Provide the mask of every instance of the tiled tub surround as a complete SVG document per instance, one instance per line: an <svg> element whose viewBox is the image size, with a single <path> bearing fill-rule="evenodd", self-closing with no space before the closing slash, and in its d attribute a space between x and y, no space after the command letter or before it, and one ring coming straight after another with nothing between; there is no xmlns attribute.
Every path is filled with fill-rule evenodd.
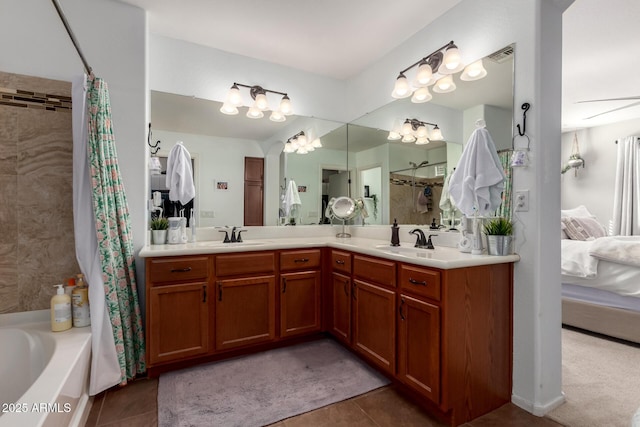
<svg viewBox="0 0 640 427"><path fill-rule="evenodd" d="M48 308L54 285L79 272L75 256L72 203L72 121L70 97L72 83L0 72L0 221L4 230L0 235L0 313L21 312Z"/></svg>

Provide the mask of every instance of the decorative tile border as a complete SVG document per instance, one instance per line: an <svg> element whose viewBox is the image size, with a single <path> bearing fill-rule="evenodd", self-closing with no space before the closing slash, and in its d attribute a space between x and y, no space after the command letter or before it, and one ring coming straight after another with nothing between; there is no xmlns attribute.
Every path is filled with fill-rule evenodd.
<svg viewBox="0 0 640 427"><path fill-rule="evenodd" d="M42 109L53 111L63 111L70 112L72 108L72 102L71 97L35 92L18 89L13 89L0 87L0 105L6 105L16 107Z"/></svg>

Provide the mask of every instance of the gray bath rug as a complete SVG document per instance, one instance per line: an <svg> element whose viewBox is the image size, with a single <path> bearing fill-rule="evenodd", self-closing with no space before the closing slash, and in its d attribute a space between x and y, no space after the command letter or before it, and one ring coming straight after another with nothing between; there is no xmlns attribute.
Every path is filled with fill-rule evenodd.
<svg viewBox="0 0 640 427"><path fill-rule="evenodd" d="M332 340L326 339L190 368L160 375L158 389L158 427L176 427L199 426L230 427L235 426L249 427L265 425L362 394L388 384L389 381Z"/></svg>

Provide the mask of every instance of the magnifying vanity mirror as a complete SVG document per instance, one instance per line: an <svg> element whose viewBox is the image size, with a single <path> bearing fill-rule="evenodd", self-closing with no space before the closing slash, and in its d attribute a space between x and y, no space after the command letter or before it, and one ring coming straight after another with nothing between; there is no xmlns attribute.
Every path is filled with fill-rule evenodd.
<svg viewBox="0 0 640 427"><path fill-rule="evenodd" d="M154 143L160 141L159 157L166 156L177 141L182 141L192 155L196 190L194 205L198 226L253 225L242 221L249 190L245 174L246 158L263 158L262 208L252 203L251 208L263 211L264 225L289 224L290 220L283 210L283 202L288 185L293 181L300 201L294 221L296 225L342 223L335 215L327 216L329 200L345 196L360 201L368 214L366 218L356 215L346 219L349 224L391 224L396 217L399 224L444 224L449 228L456 221L441 216L440 203L443 182L455 167L477 119L484 118L498 150L511 149L513 112L513 47L483 60L488 76L476 81L461 81L458 75L453 76L458 89L450 93L434 93L430 103L412 104L409 98L396 100L347 124L334 121L290 115L284 123L273 122L267 119L251 120L242 115L230 116L218 113L222 103L155 91L151 92L151 119ZM399 140L388 140L389 132L406 118L437 124L443 138L419 145ZM319 138L322 146L309 153L283 152L283 143L301 131ZM163 181L164 175L152 177L152 191L157 191L154 181Z"/></svg>

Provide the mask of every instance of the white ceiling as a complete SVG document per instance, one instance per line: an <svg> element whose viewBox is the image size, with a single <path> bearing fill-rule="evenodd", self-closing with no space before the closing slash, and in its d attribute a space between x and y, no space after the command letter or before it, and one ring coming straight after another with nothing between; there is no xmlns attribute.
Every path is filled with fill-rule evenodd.
<svg viewBox="0 0 640 427"><path fill-rule="evenodd" d="M120 0L148 10L150 32L216 48L222 50L336 78L343 79L357 74L459 2L461 0L268 0L230 0ZM563 86L562 125L565 130L601 125L640 117L640 33L637 26L640 19L640 0L577 0L564 14L563 47ZM589 100L638 96L635 100L578 103ZM398 15L398 10L412 11Z"/></svg>

